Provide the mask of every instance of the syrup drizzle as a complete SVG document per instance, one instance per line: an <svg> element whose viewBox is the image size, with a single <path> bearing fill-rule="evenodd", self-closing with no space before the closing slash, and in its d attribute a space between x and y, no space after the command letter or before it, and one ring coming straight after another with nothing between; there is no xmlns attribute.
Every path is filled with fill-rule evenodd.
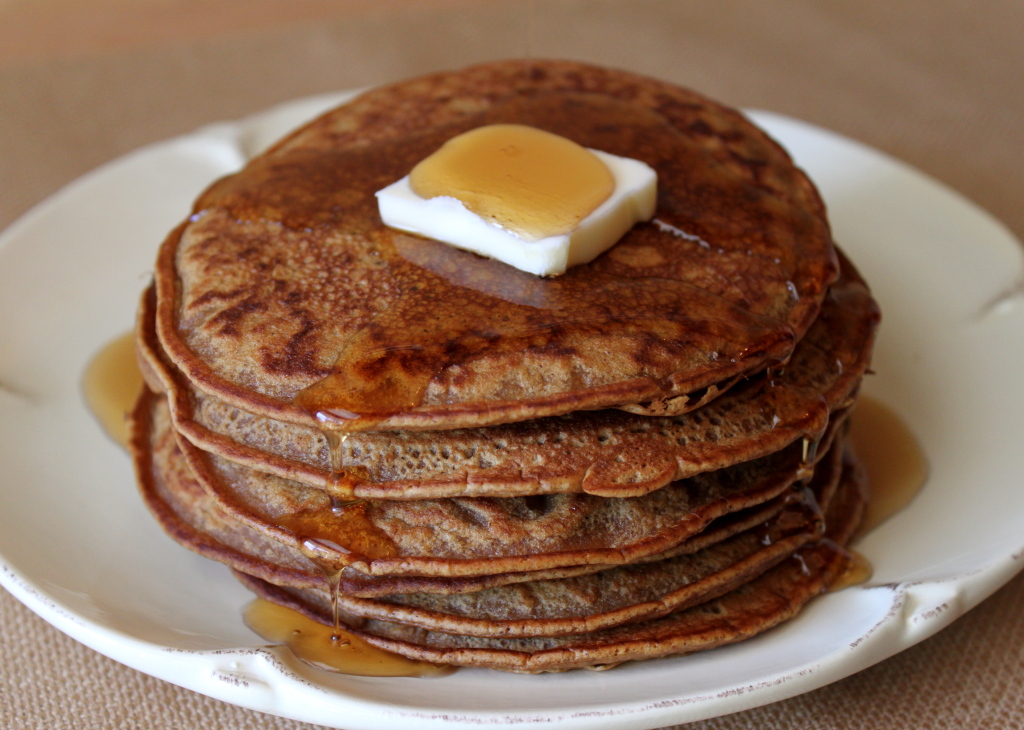
<svg viewBox="0 0 1024 730"><path fill-rule="evenodd" d="M361 676L438 676L452 672L452 668L411 660L375 647L348 632L342 624L340 606L341 585L345 569L354 563L371 561L375 557L393 556L398 552L395 544L387 534L376 526L370 513L372 505L364 500L352 498L354 486L353 470L345 470L343 447L348 435L342 432L325 431L331 453L332 477L329 483L329 508L302 511L279 516L276 524L296 536L303 554L318 567L328 587L332 619L330 627L309 619L296 611L259 599L249 606L245 614L246 623L266 640L286 645L302 661L328 671Z"/></svg>
<svg viewBox="0 0 1024 730"><path fill-rule="evenodd" d="M308 619L296 612L259 599L246 612L247 623L266 640L286 644L298 658L312 665L329 671L368 676L435 676L451 672L450 668L410 660L374 647L345 630L341 619L340 596L344 570L352 564L397 554L397 547L388 535L374 524L371 514L372 504L354 497L362 467L346 467L344 449L349 433L323 429L330 453L331 475L327 485L329 509L297 512L277 517L277 525L291 532L300 543L303 554L319 568L329 589L332 621L330 628Z"/></svg>
<svg viewBox="0 0 1024 730"><path fill-rule="evenodd" d="M345 503L333 499L328 510L320 509L307 510L281 515L276 518L277 525L295 535L304 553L324 571L326 577L356 562L363 562L378 558L396 556L398 549L387 533L376 526L371 515L372 505L362 500Z"/></svg>
<svg viewBox="0 0 1024 730"><path fill-rule="evenodd" d="M813 436L804 436L802 439L802 444L800 465L797 474L797 480L799 483L806 484L813 478L815 469L818 447L821 440L821 434Z"/></svg>
<svg viewBox="0 0 1024 730"><path fill-rule="evenodd" d="M356 496L356 487L362 482L368 480L368 467L346 463L345 454L345 445L349 437L349 433L345 431L340 431L323 428L321 432L327 441L330 455L331 470L326 486L327 491L332 500L332 509L337 512L350 504L360 501Z"/></svg>
<svg viewBox="0 0 1024 730"><path fill-rule="evenodd" d="M366 512L367 503L332 498L328 515L299 513L279 518L279 525L303 536L303 550L323 571L332 593L333 627L309 619L293 610L257 598L244 613L245 622L265 640L286 645L302 661L329 671L361 676L420 677L442 676L453 671L452 667L414 661L373 646L344 630L341 625L338 598L342 573L345 566L366 556L340 544L340 540L371 555L389 555L395 552L394 543L381 531L376 529ZM88 407L107 433L123 447L128 441L127 416L144 385L135 355L133 334L127 333L107 344L90 360L83 378L83 390ZM343 444L344 434L336 439Z"/></svg>
<svg viewBox="0 0 1024 730"><path fill-rule="evenodd" d="M292 532L301 542L301 550L321 571L329 590L332 620L330 626L308 619L296 611L258 598L245 612L246 623L266 640L286 645L302 661L327 671L362 676L407 676L416 677L439 676L450 673L455 668L410 660L371 645L346 630L341 619L340 596L344 569L356 562L368 562L372 556L390 556L398 553L394 542L374 524L369 514L370 504L362 500L344 501L332 495L329 509L295 513L278 518L278 525Z"/></svg>
<svg viewBox="0 0 1024 730"><path fill-rule="evenodd" d="M860 396L851 417L851 428L848 436L867 474L867 502L863 519L854 540L859 539L907 506L926 484L928 473L928 462L916 438L905 422L892 410L872 397ZM869 560L856 550L845 548L848 560L844 570L828 589L833 591L867 582L873 573L873 568Z"/></svg>
<svg viewBox="0 0 1024 730"><path fill-rule="evenodd" d="M331 468L333 473L341 473L344 468L344 445L348 438L349 434L342 431L323 430L322 432L328 443L330 455Z"/></svg>

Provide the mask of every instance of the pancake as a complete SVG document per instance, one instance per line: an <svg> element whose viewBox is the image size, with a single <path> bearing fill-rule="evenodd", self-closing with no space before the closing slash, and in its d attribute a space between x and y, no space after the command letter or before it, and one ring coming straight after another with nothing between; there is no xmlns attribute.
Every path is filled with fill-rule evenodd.
<svg viewBox="0 0 1024 730"><path fill-rule="evenodd" d="M291 423L345 430L446 429L493 425L610 406L663 415L685 411L737 378L786 362L815 317L838 269L823 206L814 188L778 145L738 113L687 90L636 75L565 62L501 62L373 90L308 125L200 196L192 216L167 239L157 260L156 328L165 352L193 386L245 411ZM634 227L606 254L557 278L542 279L449 246L387 229L379 221L373 192L401 177L445 140L467 129L493 122L528 123L597 149L644 160L660 175L657 219Z"/></svg>
<svg viewBox="0 0 1024 730"><path fill-rule="evenodd" d="M745 639L790 617L845 570L851 558L844 548L863 511L863 475L844 447L846 420L869 365L879 313L865 282L832 242L823 205L812 184L778 145L740 114L690 91L640 76L568 62L499 62L381 87L319 117L207 189L159 249L153 284L140 300L136 341L147 388L133 413L131 446L142 496L168 534L187 548L229 566L255 593L413 659L524 672L560 671L684 653ZM445 244L389 229L380 221L374 196L453 136L492 122L530 124L594 149L644 161L658 172L657 210L652 221L637 224L601 256L553 278L537 277Z"/></svg>
<svg viewBox="0 0 1024 730"><path fill-rule="evenodd" d="M795 616L805 603L826 589L846 568L851 558L841 546L853 533L862 513L864 496L863 473L852 459L845 466L842 486L826 513L827 538L799 549L791 557L727 594L657 619L574 635L506 638L469 636L429 630L397 622L363 618L341 612L340 617L347 630L376 646L415 659L437 663L481 667L528 673L559 671L581 667L606 668L623 662L691 653L747 639ZM330 595L317 590L282 587L238 572L241 581L261 597L292 608L325 624L331 620Z"/></svg>
<svg viewBox="0 0 1024 730"><path fill-rule="evenodd" d="M470 636L555 636L594 631L665 615L722 595L757 576L821 534L822 520L815 501L808 504L797 501L763 524L703 547L643 564L620 567L571 578L535 580L468 593L388 595L376 600L354 597L342 591L336 595L337 604L348 616L382 620ZM170 534L186 545L239 569L256 568L266 577L281 585L302 588L313 582L326 592L326 578L316 581L295 578L296 571L281 557L280 546L224 513L217 518L218 506L202 491L167 478L168 474L154 470L146 499ZM818 481L817 492L827 508L841 471L834 467L835 478ZM301 563L301 553L296 552L292 564Z"/></svg>
<svg viewBox="0 0 1024 730"><path fill-rule="evenodd" d="M810 485L816 497L807 503L807 491L791 491L792 474L767 478L764 484L743 484L744 471L732 475L738 484L723 487L724 475L717 484L679 484L674 493L646 504L636 499L610 500L581 495L555 515L555 524L573 532L545 530L542 514L532 514L515 500L443 500L438 503L385 503L382 511L369 510L367 535L381 532L408 551L435 552L434 556L407 555L397 562L379 559L368 565L358 561L341 572L342 589L351 595L370 596L402 592L467 592L518 582L583 575L615 565L660 560L701 550L772 519L785 509L813 509L817 501L827 504L839 476L838 447L821 450L827 454ZM324 567L307 557L300 537L240 514L230 500L218 499L198 480L183 456L158 397L142 398L135 412L135 461L145 499L164 527L183 521L205 535L250 554L271 554L290 569L292 584L325 587ZM414 523L420 510L430 523L447 508L452 518L438 522L428 539L414 540L398 522ZM468 546L480 541L480 531L505 535L504 556L494 549L494 540L473 552ZM478 514L491 510L494 527L458 521L460 516L474 514L474 506ZM401 520L387 515L388 506L401 507ZM573 530L567 520L582 513ZM509 533L518 533L520 541L508 538ZM262 545L259 551L252 550L254 540ZM549 553L537 552L537 546L547 547Z"/></svg>
<svg viewBox="0 0 1024 730"><path fill-rule="evenodd" d="M313 542L313 559L332 557L338 549L329 546L344 546L351 569L370 575L466 576L538 570L579 565L616 565L630 562L671 549L706 528L715 518L768 501L782 494L801 478L805 466L799 445L764 458L682 481L638 498L609 499L582 494L516 498L469 498L405 501L365 501L338 511L322 491L255 471L196 450L184 439L175 439L165 404L153 396L141 402L138 417L151 425L135 427L149 439L137 448L146 449L139 462L156 471L185 475L199 483L226 513L264 535L308 554ZM824 455L834 431L833 427L819 452Z"/></svg>
<svg viewBox="0 0 1024 730"><path fill-rule="evenodd" d="M585 412L503 426L443 432L385 432L352 434L344 444L343 459L349 478L344 486L356 498L416 499L455 496L509 496L578 491L607 496L636 496L684 478L769 454L800 438L818 439L832 410L848 405L867 367L878 316L877 307L853 266L843 258L841 278L829 291L819 315L783 371L750 380L697 411L675 417L647 417L616 411ZM250 414L187 386L162 355L152 327L154 296L147 290L140 307L138 342L156 387L168 393L176 429L200 449L268 473L332 491L331 451L321 429L280 422Z"/></svg>

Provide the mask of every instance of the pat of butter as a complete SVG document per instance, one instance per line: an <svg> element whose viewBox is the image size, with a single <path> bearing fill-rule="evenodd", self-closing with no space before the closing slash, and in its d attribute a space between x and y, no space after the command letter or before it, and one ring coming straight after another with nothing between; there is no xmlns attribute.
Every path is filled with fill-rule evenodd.
<svg viewBox="0 0 1024 730"><path fill-rule="evenodd" d="M636 223L653 218L656 199L656 172L645 163L595 150L588 150L610 171L614 184L611 193L569 231L533 239L481 216L471 210L458 198L445 195L425 199L413 191L409 175L376 193L381 217L386 226L442 241L457 247L499 260L523 271L538 275L558 275L575 265L589 262L612 246Z"/></svg>

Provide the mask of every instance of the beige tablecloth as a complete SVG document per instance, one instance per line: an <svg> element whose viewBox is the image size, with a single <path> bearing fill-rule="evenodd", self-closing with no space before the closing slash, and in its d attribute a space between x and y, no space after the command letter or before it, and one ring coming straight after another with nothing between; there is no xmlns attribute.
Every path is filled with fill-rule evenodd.
<svg viewBox="0 0 1024 730"><path fill-rule="evenodd" d="M0 63L0 228L77 175L136 146L305 95L378 83L436 69L510 56L572 57L630 69L689 85L734 105L778 111L837 131L901 158L977 202L1024 239L1024 89L1024 6L1014 0L858 2L814 0L687 2L680 0L537 0L527 3L440 0L403 9L398 2L307 18L120 45L9 59ZM937 636L858 675L789 701L696 724L702 728L1022 728L1024 719L1024 575ZM297 728L310 726L233 707L129 670L61 635L0 590L0 726L7 728Z"/></svg>

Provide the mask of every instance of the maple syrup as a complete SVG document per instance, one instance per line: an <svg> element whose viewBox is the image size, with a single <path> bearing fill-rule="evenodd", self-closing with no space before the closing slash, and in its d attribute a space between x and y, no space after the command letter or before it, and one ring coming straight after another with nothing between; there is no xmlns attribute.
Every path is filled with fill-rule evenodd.
<svg viewBox="0 0 1024 730"><path fill-rule="evenodd" d="M916 438L905 423L894 411L875 399L861 395L851 417L850 440L867 474L867 499L864 516L855 537L861 537L907 506L926 483L928 472L927 460ZM846 548L848 560L845 569L828 589L834 591L869 581L874 569L869 560L859 552Z"/></svg>
<svg viewBox="0 0 1024 730"><path fill-rule="evenodd" d="M865 534L908 505L926 483L929 470L927 460L915 436L906 424L894 411L873 398L860 396L851 419L850 439L867 473L868 489L867 507L859 534Z"/></svg>
<svg viewBox="0 0 1024 730"><path fill-rule="evenodd" d="M278 516L275 520L277 525L293 533L301 545L304 553L324 570L331 570L344 567L354 562L376 558L391 557L397 555L397 548L389 536L375 525L369 514L372 505L364 501L342 502L333 499L330 509L301 511Z"/></svg>
<svg viewBox="0 0 1024 730"><path fill-rule="evenodd" d="M246 610L245 618L248 625L267 640L286 645L297 657L314 666L335 672L365 676L432 676L445 673L447 668L410 660L376 648L342 629L339 605L343 570L353 563L397 555L396 545L385 532L376 526L369 515L370 503L353 498L354 472L345 469L342 450L348 433L324 430L330 450L332 471L328 486L331 506L326 510L308 510L277 516L275 523L295 535L303 554L315 564L327 583L331 601L332 627L311 620L294 611L259 599Z"/></svg>
<svg viewBox="0 0 1024 730"><path fill-rule="evenodd" d="M344 464L344 445L349 435L347 432L325 430L322 432L328 443L332 473L339 473L343 470Z"/></svg>
<svg viewBox="0 0 1024 730"><path fill-rule="evenodd" d="M848 549L842 549L847 558L846 566L828 588L828 592L833 592L865 583L870 579L873 572L873 567L868 559L859 552Z"/></svg>
<svg viewBox="0 0 1024 730"><path fill-rule="evenodd" d="M477 128L450 139L441 148L414 167L409 177L412 190L422 198L449 197L457 199L475 214L527 240L536 240L569 233L613 193L616 181L608 167L594 154L572 140L530 126L517 124L494 124Z"/></svg>
<svg viewBox="0 0 1024 730"><path fill-rule="evenodd" d="M326 485L326 489L332 501L332 509L337 513L345 506L358 500L355 494L355 488L360 482L367 479L368 470L364 467L356 466L346 466L344 455L344 446L349 436L347 432L323 428L321 432L327 441L329 449L331 469Z"/></svg>
<svg viewBox="0 0 1024 730"><path fill-rule="evenodd" d="M86 368L82 382L83 393L87 406L107 434L122 447L127 447L129 438L128 417L142 391L143 381L136 359L133 333L126 333L108 343L93 356Z"/></svg>
<svg viewBox="0 0 1024 730"><path fill-rule="evenodd" d="M363 676L438 676L451 672L451 668L411 660L375 647L344 630L341 623L339 602L343 570L352 563L397 555L397 548L389 536L375 525L368 514L372 506L364 500L344 500L332 495L329 509L304 511L278 516L275 521L277 525L293 533L299 543L302 553L316 565L327 584L330 595L332 625L328 626L312 620L291 609L258 598L247 608L244 617L247 625L268 641L285 645L300 659L313 666L333 672Z"/></svg>
<svg viewBox="0 0 1024 730"><path fill-rule="evenodd" d="M383 677L428 677L443 676L455 671L453 667L412 660L376 647L349 632L314 621L296 611L262 599L255 599L244 611L244 622L256 633L269 642L287 646L297 658L320 669L349 675Z"/></svg>

